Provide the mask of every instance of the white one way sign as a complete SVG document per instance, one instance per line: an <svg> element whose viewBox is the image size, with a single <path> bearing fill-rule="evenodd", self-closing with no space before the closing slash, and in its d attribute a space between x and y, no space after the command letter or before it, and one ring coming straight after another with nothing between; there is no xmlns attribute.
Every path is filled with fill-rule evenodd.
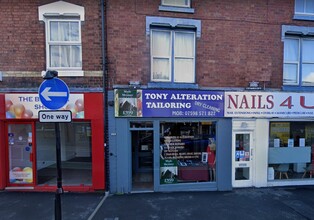
<svg viewBox="0 0 314 220"><path fill-rule="evenodd" d="M71 122L72 120L72 112L68 110L62 110L54 111L44 110L38 112L38 117L40 122Z"/></svg>

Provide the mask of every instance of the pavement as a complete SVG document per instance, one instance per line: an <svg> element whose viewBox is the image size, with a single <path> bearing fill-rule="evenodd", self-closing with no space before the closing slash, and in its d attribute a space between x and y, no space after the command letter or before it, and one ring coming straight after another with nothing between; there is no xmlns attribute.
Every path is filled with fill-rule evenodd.
<svg viewBox="0 0 314 220"><path fill-rule="evenodd" d="M232 220L243 219L241 220L260 219L264 220L271 219L278 220L289 219L304 220L314 219L314 187L282 187L280 188L246 188L236 189L226 192L180 192L160 193L156 192L152 193L114 194L109 194L104 192L84 193L65 193L61 195L62 219L65 220L134 220L174 220L183 220L188 219L203 220L207 219ZM18 192L0 191L0 220L26 220L30 219L35 220L55 219L54 210L54 205L55 193L31 192Z"/></svg>

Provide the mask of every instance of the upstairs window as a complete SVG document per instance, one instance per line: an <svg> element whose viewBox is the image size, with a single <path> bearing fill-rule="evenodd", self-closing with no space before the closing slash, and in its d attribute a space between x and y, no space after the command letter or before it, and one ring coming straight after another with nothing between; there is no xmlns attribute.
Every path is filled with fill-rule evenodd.
<svg viewBox="0 0 314 220"><path fill-rule="evenodd" d="M82 51L81 28L82 22L84 21L85 13L84 7L62 1L59 1L44 5L38 7L39 20L45 22L46 46L46 70L57 70L60 76L83 76L82 63Z"/></svg>
<svg viewBox="0 0 314 220"><path fill-rule="evenodd" d="M314 15L314 0L295 0L295 14L305 14Z"/></svg>
<svg viewBox="0 0 314 220"><path fill-rule="evenodd" d="M190 0L162 0L161 4L164 6L168 6L181 7L190 7Z"/></svg>
<svg viewBox="0 0 314 220"><path fill-rule="evenodd" d="M284 85L307 86L314 86L314 38L294 37L286 37L284 40L284 66L283 81Z"/></svg>
<svg viewBox="0 0 314 220"><path fill-rule="evenodd" d="M48 69L69 70L78 69L78 70L82 69L82 56L81 35L80 20L60 20L48 19L48 35L47 40L48 48L47 46L48 54Z"/></svg>
<svg viewBox="0 0 314 220"><path fill-rule="evenodd" d="M154 82L161 82L184 83L195 83L195 32L193 31L170 29L171 30L155 29L151 29L151 80Z"/></svg>

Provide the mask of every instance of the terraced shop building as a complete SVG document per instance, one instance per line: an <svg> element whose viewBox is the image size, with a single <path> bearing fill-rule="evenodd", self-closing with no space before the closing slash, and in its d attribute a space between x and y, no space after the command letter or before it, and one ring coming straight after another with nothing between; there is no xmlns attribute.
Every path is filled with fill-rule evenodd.
<svg viewBox="0 0 314 220"><path fill-rule="evenodd" d="M69 97L65 97L58 87L53 86L47 87L47 102L57 103L62 99L67 98L66 103L55 110L71 110L72 123L60 123L62 181L64 190L78 192L101 190L105 190L104 118L103 72L102 68L101 9L99 1L37 1L27 0L22 2L6 1L1 1L1 20L0 29L2 33L0 37L0 69L1 73L0 94L0 190L55 191L57 182L56 159L56 136L54 123L41 123L38 119L38 112L47 109L40 99L39 89L44 80L42 76L49 70L58 71L58 78L64 81L69 89Z"/></svg>
<svg viewBox="0 0 314 220"><path fill-rule="evenodd" d="M194 0L188 1L156 0L148 2L143 0L115 1L108 0L107 22L109 93L109 132L110 192L212 190L230 190L235 187L266 187L288 185L312 185L313 146L313 87L314 83L312 75L314 71L313 46L313 9L311 1L298 0L292 1L208 1Z"/></svg>

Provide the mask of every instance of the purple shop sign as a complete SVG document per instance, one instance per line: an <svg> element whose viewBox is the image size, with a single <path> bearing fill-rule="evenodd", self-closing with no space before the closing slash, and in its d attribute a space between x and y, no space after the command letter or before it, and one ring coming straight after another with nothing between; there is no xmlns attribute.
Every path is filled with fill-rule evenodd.
<svg viewBox="0 0 314 220"><path fill-rule="evenodd" d="M182 90L142 90L142 117L185 117L189 118L194 117L224 117L224 92L214 91L204 91Z"/></svg>

